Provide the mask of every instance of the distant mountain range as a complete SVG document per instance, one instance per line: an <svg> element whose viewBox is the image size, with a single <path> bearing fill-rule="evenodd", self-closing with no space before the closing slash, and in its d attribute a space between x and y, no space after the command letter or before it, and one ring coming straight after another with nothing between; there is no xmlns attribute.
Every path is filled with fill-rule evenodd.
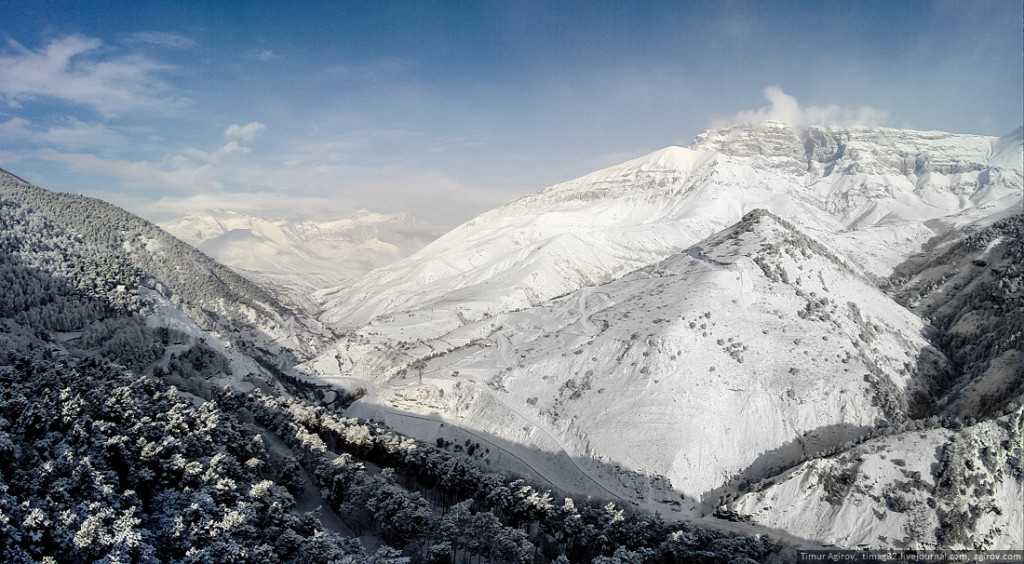
<svg viewBox="0 0 1024 564"><path fill-rule="evenodd" d="M325 222L291 222L284 220L271 220L228 210L211 209L189 213L180 219L160 224L163 229L220 262L261 283L281 299L315 313L317 305L309 296L316 290L336 286L409 255L437 237L440 233L430 226L407 215L385 215L363 211L354 217Z"/></svg>

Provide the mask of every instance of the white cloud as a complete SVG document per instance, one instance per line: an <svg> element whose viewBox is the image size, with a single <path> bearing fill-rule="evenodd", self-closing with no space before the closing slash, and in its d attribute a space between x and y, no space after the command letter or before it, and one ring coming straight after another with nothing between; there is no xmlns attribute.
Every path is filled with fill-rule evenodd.
<svg viewBox="0 0 1024 564"><path fill-rule="evenodd" d="M382 213L406 212L437 225L452 226L508 200L509 195L488 187L468 184L442 172L406 167L404 162L386 166L350 162L347 158L332 151L314 152L298 161L290 159L288 155L270 155L258 157L233 153L227 158L229 150L227 145L212 153L191 150L174 154L159 166L163 169L176 169L210 163L218 179L224 183L224 189L218 197L229 198L229 193L242 190L246 193L220 207L246 206L245 210L265 217L286 216L292 219L335 219L353 210L368 209ZM159 211L166 214L175 198L166 202ZM189 200L195 202L198 197L190 195Z"/></svg>
<svg viewBox="0 0 1024 564"><path fill-rule="evenodd" d="M356 207L373 207L374 211L389 213L406 212L438 226L453 227L487 210L505 203L509 200L508 194L489 187L468 184L440 171L425 170L413 172L396 171L367 177L342 189L334 188L338 198L347 198Z"/></svg>
<svg viewBox="0 0 1024 564"><path fill-rule="evenodd" d="M718 117L712 120L711 127L717 128L746 123L756 124L771 120L787 123L795 127L801 127L815 125L831 125L847 127L862 126L880 126L889 119L889 112L865 106L854 109L841 108L836 105L801 107L796 98L786 93L779 88L773 86L765 89L764 93L771 105L757 110L742 111L727 117Z"/></svg>
<svg viewBox="0 0 1024 564"><path fill-rule="evenodd" d="M176 166L181 166L190 161L211 164L218 164L224 156L235 154L246 154L251 153L252 149L243 145L243 143L252 141L259 132L265 130L265 126L258 122L251 122L243 126L234 123L225 130L224 137L229 140L216 150L212 152L208 152L194 148L185 149L169 155L166 159Z"/></svg>
<svg viewBox="0 0 1024 564"><path fill-rule="evenodd" d="M218 149L215 155L223 155L235 153L250 153L251 149L241 145L236 141L232 140L227 143Z"/></svg>
<svg viewBox="0 0 1024 564"><path fill-rule="evenodd" d="M0 150L0 163L3 163L3 166L9 166L12 164L20 163L25 159L25 155L23 153L10 151Z"/></svg>
<svg viewBox="0 0 1024 564"><path fill-rule="evenodd" d="M243 143L252 139L266 127L255 121L245 125L233 124L225 130L224 135L228 140L212 152L192 147L167 151L158 160L125 158L122 151L127 145L127 139L102 124L87 123L68 117L59 125L44 129L25 119L16 117L0 123L0 147L7 145L19 148L9 155L16 155L19 161L45 161L79 173L83 178L89 175L119 179L125 188L134 189L139 193L184 192L195 194L222 191L226 179L246 178L249 168L264 170L263 165L248 158L239 160L227 158L231 156L245 156L253 151ZM113 149L117 157L110 157L108 149ZM257 181L253 186L262 186Z"/></svg>
<svg viewBox="0 0 1024 564"><path fill-rule="evenodd" d="M208 152L195 148L187 148L173 153L169 153L165 156L163 164L171 166L180 167L188 166L191 163L220 164L223 157L234 154L247 154L252 152L251 149L242 145L236 141L229 141L213 152Z"/></svg>
<svg viewBox="0 0 1024 564"><path fill-rule="evenodd" d="M109 59L101 59L103 43L98 39L79 36L69 36L54 40L38 51L28 49L12 40L8 40L8 48L0 54L0 102L16 108L21 102L42 98L52 98L92 108L107 117L141 109L166 112L170 108L180 107L182 100L171 97L169 87L156 77L156 73L170 67L141 56L131 56Z"/></svg>
<svg viewBox="0 0 1024 564"><path fill-rule="evenodd" d="M248 142L253 140L257 133L266 129L265 125L255 121L242 126L236 124L232 124L225 130L224 135L226 139L244 142Z"/></svg>
<svg viewBox="0 0 1024 564"><path fill-rule="evenodd" d="M235 192L205 193L181 197L163 197L156 201L144 200L123 195L109 195L117 202L152 221L159 222L180 218L188 213L209 209L227 209L270 219L286 219L295 221L336 219L353 215L357 210L339 203L330 198L311 196L297 196L264 191L240 193Z"/></svg>
<svg viewBox="0 0 1024 564"><path fill-rule="evenodd" d="M162 169L147 161L128 161L102 158L92 154L74 153L62 153L49 148L35 152L32 156L38 159L57 163L75 170L100 174L121 179L145 188L174 188L190 192L219 191L222 184L211 177L212 167L208 164L195 167L182 167L169 170Z"/></svg>
<svg viewBox="0 0 1024 564"><path fill-rule="evenodd" d="M407 213L440 228L449 228L508 200L507 196L485 188L467 185L440 173L390 174L352 178L352 169L341 175L330 169L289 170L248 168L231 179L246 187L258 186L257 191L202 193L164 197L154 201L132 194L111 196L116 202L153 221L161 222L184 216L187 212L208 209L228 209L270 219L325 221L351 216L361 209L381 213Z"/></svg>

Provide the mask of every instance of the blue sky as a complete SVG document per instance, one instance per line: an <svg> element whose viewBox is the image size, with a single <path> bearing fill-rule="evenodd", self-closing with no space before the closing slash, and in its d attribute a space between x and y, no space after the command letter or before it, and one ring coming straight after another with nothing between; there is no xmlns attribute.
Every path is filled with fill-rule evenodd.
<svg viewBox="0 0 1024 564"><path fill-rule="evenodd" d="M161 2L12 0L0 6L0 166L44 187L99 196L157 221L201 207L229 207L269 216L324 218L363 210L409 213L448 228L515 197L669 145L686 145L706 128L769 113L772 107L796 108L803 118L1001 136L1021 126L1024 94L1023 8L1020 1L748 2L533 2L373 2L189 1Z"/></svg>

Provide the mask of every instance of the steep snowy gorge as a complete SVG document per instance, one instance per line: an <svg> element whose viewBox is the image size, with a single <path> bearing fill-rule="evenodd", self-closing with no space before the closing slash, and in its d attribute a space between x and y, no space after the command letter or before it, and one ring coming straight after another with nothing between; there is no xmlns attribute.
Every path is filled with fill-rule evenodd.
<svg viewBox="0 0 1024 564"><path fill-rule="evenodd" d="M303 367L323 380L367 391L351 412L382 419L422 438L444 437L452 426L489 438L530 471L565 489L616 496L676 514L729 516L841 546L1001 546L1024 528L1009 507L1020 502L1019 451L992 464L1001 494L965 521L941 517L970 493L943 489L949 501L913 524L929 534L904 535L905 518L884 519L885 503L857 501L869 474L849 470L847 460L828 458L856 447L884 453L888 444L917 445L919 460L944 461L929 444L949 445L959 435L947 425L1019 426L1021 386L1020 294L1019 217L1024 183L1021 129L1003 138L885 129L799 128L768 122L706 132L688 148L674 147L534 193L477 217L405 259L372 272L353 284L325 292L323 323L347 334L342 340ZM784 517L773 508L799 513L799 502L781 499L798 491L844 510L830 532ZM829 473L818 490L788 485L786 474L810 476L800 465L838 467L841 488ZM878 514L885 539L836 533ZM980 511L1008 515L987 538ZM921 443L908 440L919 429L931 438ZM778 496L759 511L751 509L768 495ZM938 476L922 488L937 496ZM756 483L762 497L742 497ZM779 476L775 491L765 481Z"/></svg>
<svg viewBox="0 0 1024 564"><path fill-rule="evenodd" d="M946 357L938 365L932 356L908 399L913 418L878 437L871 438L834 456L810 460L793 469L750 485L749 492L725 496L721 512L832 544L892 548L928 548L945 545L972 548L1019 548L1024 532L1022 481L1024 474L1024 410L1020 407L1024 391L1024 280L1024 215L1018 213L985 227L976 227L933 242L928 250L899 266L889 282L889 291L900 303L929 321L930 339Z"/></svg>

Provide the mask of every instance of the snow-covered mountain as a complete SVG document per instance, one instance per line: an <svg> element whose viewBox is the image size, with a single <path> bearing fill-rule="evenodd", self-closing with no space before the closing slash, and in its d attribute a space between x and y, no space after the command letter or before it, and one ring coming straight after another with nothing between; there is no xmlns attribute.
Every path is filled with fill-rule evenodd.
<svg viewBox="0 0 1024 564"><path fill-rule="evenodd" d="M377 270L357 282L324 293L324 323L351 330L384 313L423 309L446 312L450 326L467 319L529 306L582 287L604 283L677 252L734 223L752 209L765 208L849 253L859 269L884 276L937 232L1019 204L1022 190L1020 130L1004 138L884 129L794 128L784 123L770 122L711 131L698 137L689 148L671 147L524 197L467 222L410 257Z"/></svg>
<svg viewBox="0 0 1024 564"><path fill-rule="evenodd" d="M797 459L806 450L787 443L800 439L819 449L847 441L882 421L902 421L908 411L901 392L913 384L913 364L928 344L921 337L923 325L835 255L782 220L764 212L752 212L740 224L681 253L602 286L590 287L522 312L499 314L468 324L439 339L419 343L407 337L429 320L429 312L396 315L391 323L371 326L377 331L368 342L346 342L318 360L319 373L359 374L374 369L389 384L380 390L377 402L404 410L451 415L474 427L512 441L545 449L549 441L580 459L585 474L600 466L622 464L644 475L666 477L676 492L686 496L692 510L744 469L777 467ZM615 491L618 476L594 476L598 482ZM389 347L387 342L407 342L406 347ZM433 359L434 351L449 351Z"/></svg>
<svg viewBox="0 0 1024 564"><path fill-rule="evenodd" d="M1022 481L1024 474L1024 408L1024 345L1024 215L1018 214L985 227L934 241L929 250L901 265L891 280L890 293L910 311L929 321L930 340L944 353L949 364L924 373L908 400L917 412L912 419L835 456L813 459L779 475L751 485L749 492L728 498L723 511L768 527L780 527L805 537L848 546L862 545L889 548L933 548L941 545L968 548L1019 548L1024 532Z"/></svg>
<svg viewBox="0 0 1024 564"><path fill-rule="evenodd" d="M748 487L872 437L881 444L915 444L922 461L936 454L902 436L935 414L927 429L940 429L948 419L1007 416L1019 403L1021 372L1012 366L1024 342L998 336L1019 317L1018 270L956 252L974 231L1019 212L1024 188L1021 129L1003 138L885 129L794 128L778 122L708 131L687 148L673 147L521 198L466 223L404 260L371 272L355 283L325 293L324 323L348 331L346 338L304 367L325 380L366 389L368 395L350 409L426 438L441 433L436 421L490 437L535 473L568 490L615 496L691 516L709 515ZM806 538L843 545L908 546L894 517L891 542L830 534L778 516L771 507L754 515L742 499L738 509L721 511ZM985 546L977 518L951 542L940 519L923 546ZM978 311L986 287L1010 288L999 308ZM978 329L989 336L967 355L954 350ZM990 250L1012 264L1020 259L1003 249L1012 238L1001 234ZM902 296L922 295L940 287L949 300L933 296L916 306ZM1020 489L1006 488L997 507L1020 502ZM952 276L976 259L986 274ZM1024 527L1012 520L1002 527L1013 535ZM1016 474L1000 465L1000 479ZM827 503L846 500L826 492ZM862 504L858 511L885 509Z"/></svg>
<svg viewBox="0 0 1024 564"><path fill-rule="evenodd" d="M282 367L318 352L331 335L313 320L297 315L285 307L264 289L171 236L152 223L101 200L73 194L54 193L28 183L0 168L0 197L28 210L36 216L47 218L85 241L91 252L102 257L96 264L73 267L76 275L81 269L91 274L101 273L106 277L100 282L78 282L84 286L95 285L99 293L108 294L119 285L125 287L117 292L126 295L146 294L147 303L188 325L184 330L191 333L205 331L216 334L219 338L256 352L267 362ZM104 271L110 265L120 265L120 270Z"/></svg>
<svg viewBox="0 0 1024 564"><path fill-rule="evenodd" d="M169 485L204 475L201 496L234 503L233 483L257 500L278 480L310 509L322 503L403 543L416 530L415 554L434 544L446 558L484 551L441 539L456 529L510 539L521 555L610 555L635 536L624 531L655 528L664 555L713 550L763 560L778 549L757 537L721 544L711 534L624 517L618 506L645 507L730 532L765 533L807 546L923 548L1020 548L1024 532L1024 243L1022 129L1002 138L884 129L801 128L772 122L707 132L686 149L674 147L537 192L482 215L408 256L305 300L314 286L340 277L341 259L369 248L412 251L420 227L371 215L335 225L289 225L220 211L191 217L171 229L306 307L327 304L321 317L334 331L289 310L261 288L137 217L95 199L47 192L1 171L0 375L8 407L0 434L0 459L43 467L17 451L31 448L40 461L69 451L61 430L91 408L70 433L78 463L57 469L70 476L93 463L129 497L145 491L155 468ZM272 469L264 470L262 439L237 451L246 465L224 463L215 443L144 471L122 469L178 447L152 442L196 428L167 410L216 423L217 402L238 421L228 440L258 435L270 441ZM30 528L62 514L88 528L77 497L34 517L46 494L26 470L17 470L13 495L0 496L0 507ZM126 459L93 452L87 433L121 426L86 422L125 415L137 453ZM533 476L568 493L615 500L583 509L485 469ZM70 390L120 397L135 371L160 384L136 381L146 418L102 400L82 402ZM444 515L434 515L423 498L394 481L395 469L410 488L430 487ZM244 528L262 532L261 511L245 500ZM59 393L63 423L43 410ZM323 538L321 529L291 520L303 536ZM416 442L366 420L371 418L421 440ZM158 550L189 552L197 539ZM299 546L280 533L282 555ZM184 402L168 387L170 382L190 391ZM278 509L293 505L280 487ZM284 394L320 401L315 408ZM20 538L39 551L34 533ZM378 264L366 256L356 271ZM353 392L324 389L325 381Z"/></svg>
<svg viewBox="0 0 1024 564"><path fill-rule="evenodd" d="M273 291L280 298L313 312L317 306L309 297L314 290L335 286L411 254L440 235L432 227L407 215L387 215L363 211L353 217L324 222L271 220L234 211L210 209L189 213L180 219L162 223L162 228L222 263L242 273Z"/></svg>

